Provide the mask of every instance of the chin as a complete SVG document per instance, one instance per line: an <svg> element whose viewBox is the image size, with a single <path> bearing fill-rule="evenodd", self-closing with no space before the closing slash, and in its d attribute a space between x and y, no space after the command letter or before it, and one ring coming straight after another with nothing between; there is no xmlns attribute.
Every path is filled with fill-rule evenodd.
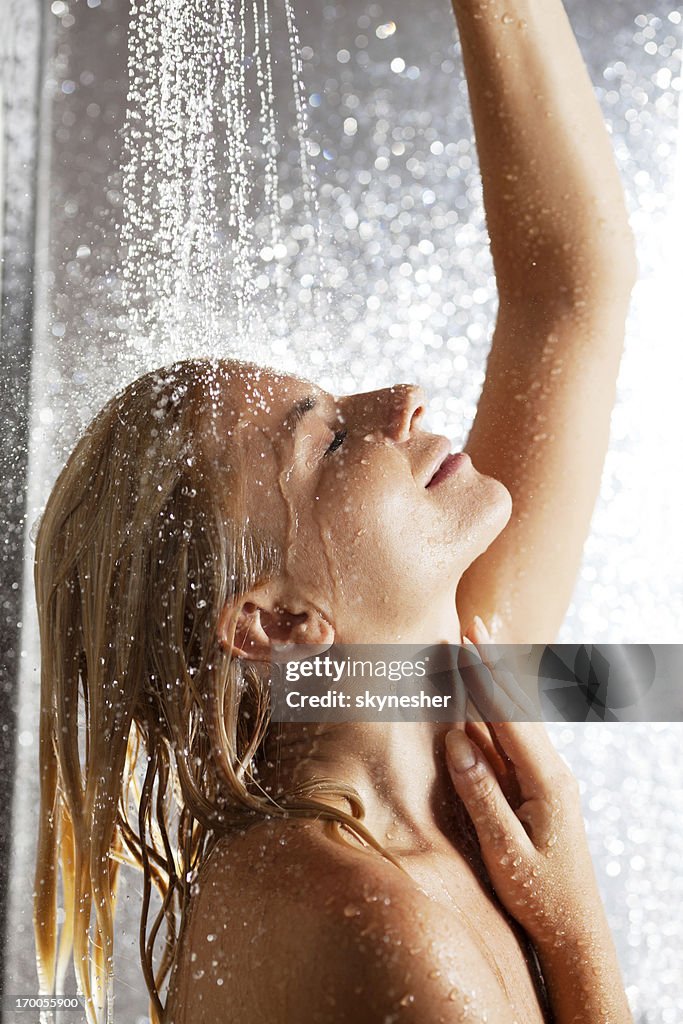
<svg viewBox="0 0 683 1024"><path fill-rule="evenodd" d="M501 532L510 520L513 507L512 497L507 487L501 482L493 478L489 478L495 486L496 492L496 513L500 516L501 524L499 532Z"/></svg>
<svg viewBox="0 0 683 1024"><path fill-rule="evenodd" d="M478 522L480 527L476 532L475 544L477 552L472 555L472 562L486 550L503 531L511 518L513 504L510 491L499 481L487 476L487 489L486 500L482 502Z"/></svg>

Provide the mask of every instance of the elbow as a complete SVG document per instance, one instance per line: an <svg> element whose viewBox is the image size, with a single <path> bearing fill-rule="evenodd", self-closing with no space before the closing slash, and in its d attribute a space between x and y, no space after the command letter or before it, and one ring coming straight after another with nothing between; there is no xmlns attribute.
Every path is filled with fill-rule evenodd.
<svg viewBox="0 0 683 1024"><path fill-rule="evenodd" d="M608 237L596 238L585 245L583 258L577 259L574 267L566 266L567 279L573 286L573 290L585 292L587 297L610 298L627 303L639 276L639 270L635 237L628 222L618 225L612 224Z"/></svg>
<svg viewBox="0 0 683 1024"><path fill-rule="evenodd" d="M609 225L609 232L605 231L601 238L596 240L591 267L592 271L591 278L603 287L607 286L617 295L629 296L638 279L639 273L636 239L627 219L619 217Z"/></svg>
<svg viewBox="0 0 683 1024"><path fill-rule="evenodd" d="M622 231L615 233L608 251L604 253L599 265L598 277L603 277L616 288L630 295L638 279L639 271L636 242L632 229L627 222Z"/></svg>
<svg viewBox="0 0 683 1024"><path fill-rule="evenodd" d="M631 295L638 278L638 267L636 261L630 262L622 255L614 260L611 265L597 267L592 273L589 279L579 282L574 289L574 294L585 301L578 304L585 307L587 301L591 305L598 303L601 307L606 303L615 310L622 308L626 311L631 301Z"/></svg>
<svg viewBox="0 0 683 1024"><path fill-rule="evenodd" d="M613 251L611 259L598 265L594 270L590 281L585 286L588 295L600 299L610 299L627 307L630 301L631 295L639 276L639 268L635 248L631 250Z"/></svg>
<svg viewBox="0 0 683 1024"><path fill-rule="evenodd" d="M625 282L627 285L630 294L638 280L640 271L635 243L635 239L631 236L633 240L633 245L627 255L625 271Z"/></svg>
<svg viewBox="0 0 683 1024"><path fill-rule="evenodd" d="M630 303L631 295L639 276L639 270L635 244L631 234L625 233L623 240L615 241L607 251L597 246L582 260L578 260L574 266L565 265L561 283L558 290L564 297L567 307L571 309L599 306L603 308L607 306L615 311L621 308L626 312Z"/></svg>
<svg viewBox="0 0 683 1024"><path fill-rule="evenodd" d="M592 210L591 215L577 218L575 244L567 247L569 256L574 256L575 272L581 277L581 263L587 268L591 279L604 283L623 293L630 293L637 281L639 272L636 239L622 198L621 203L598 206Z"/></svg>

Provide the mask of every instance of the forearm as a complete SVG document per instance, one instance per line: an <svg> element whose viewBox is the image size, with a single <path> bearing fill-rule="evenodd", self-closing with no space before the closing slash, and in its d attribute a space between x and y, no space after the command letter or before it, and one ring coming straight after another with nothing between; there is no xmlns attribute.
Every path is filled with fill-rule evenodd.
<svg viewBox="0 0 683 1024"><path fill-rule="evenodd" d="M553 1012L555 1024L633 1024L633 1019L628 1006L614 944L602 905L598 903L582 920L578 917L567 922L564 936L558 936L547 942L535 944Z"/></svg>
<svg viewBox="0 0 683 1024"><path fill-rule="evenodd" d="M631 288L635 271L635 251L624 203L624 198L609 139L587 70L560 0L453 0L463 53L482 179L488 231L501 301L545 295L572 302L584 300L591 287Z"/></svg>

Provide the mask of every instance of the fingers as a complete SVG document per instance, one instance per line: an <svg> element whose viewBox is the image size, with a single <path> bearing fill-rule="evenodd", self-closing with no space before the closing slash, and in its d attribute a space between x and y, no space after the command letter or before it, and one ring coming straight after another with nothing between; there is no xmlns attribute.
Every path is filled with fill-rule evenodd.
<svg viewBox="0 0 683 1024"><path fill-rule="evenodd" d="M522 801L520 789L516 776L514 765L501 749L494 734L492 734L487 724L481 721L467 722L466 733L476 744L483 753L486 759L493 770L504 794L510 805L516 813Z"/></svg>
<svg viewBox="0 0 683 1024"><path fill-rule="evenodd" d="M478 701L486 715L494 710L491 699L495 693L500 699L494 712L512 720L537 720L541 713L540 708L522 688L513 673L501 659L493 663L490 652L483 646L475 646L466 635L464 639L466 655L461 658L460 672L464 668L468 674L476 691Z"/></svg>
<svg viewBox="0 0 683 1024"><path fill-rule="evenodd" d="M480 749L460 729L454 729L446 735L447 764L454 788L462 800L472 820L483 848L494 855L499 847L502 852L511 839L521 849L533 850L529 836L507 800L493 770Z"/></svg>
<svg viewBox="0 0 683 1024"><path fill-rule="evenodd" d="M468 720L465 729L466 733L483 752L487 760L499 778L502 772L506 772L506 766L511 764L510 760L497 748L487 724L479 720Z"/></svg>
<svg viewBox="0 0 683 1024"><path fill-rule="evenodd" d="M498 674L494 675L490 667L482 661L476 652L476 648L466 648L461 654L458 667L460 675L471 698L476 704L485 720L508 719L516 720L521 717L527 717L525 713L500 684Z"/></svg>
<svg viewBox="0 0 683 1024"><path fill-rule="evenodd" d="M482 645L489 635L480 619L480 625L474 624L470 631L480 644L468 646L469 664L460 669L471 699L481 711L490 728L496 747L513 762L522 795L527 798L545 793L554 786L557 777L566 771L566 766L555 749L542 722L536 720L538 711L516 681L513 673L493 663Z"/></svg>

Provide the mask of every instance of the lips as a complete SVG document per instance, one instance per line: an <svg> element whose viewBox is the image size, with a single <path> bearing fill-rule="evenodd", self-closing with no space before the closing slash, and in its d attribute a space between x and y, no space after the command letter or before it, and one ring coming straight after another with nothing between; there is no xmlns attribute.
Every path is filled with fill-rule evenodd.
<svg viewBox="0 0 683 1024"><path fill-rule="evenodd" d="M456 453L449 453L443 461L427 485L427 487L434 487L460 469L465 463L469 461L469 456L464 452L458 452Z"/></svg>
<svg viewBox="0 0 683 1024"><path fill-rule="evenodd" d="M438 449L425 478L425 487L429 487L434 477L450 454L450 442L445 438L441 438Z"/></svg>

